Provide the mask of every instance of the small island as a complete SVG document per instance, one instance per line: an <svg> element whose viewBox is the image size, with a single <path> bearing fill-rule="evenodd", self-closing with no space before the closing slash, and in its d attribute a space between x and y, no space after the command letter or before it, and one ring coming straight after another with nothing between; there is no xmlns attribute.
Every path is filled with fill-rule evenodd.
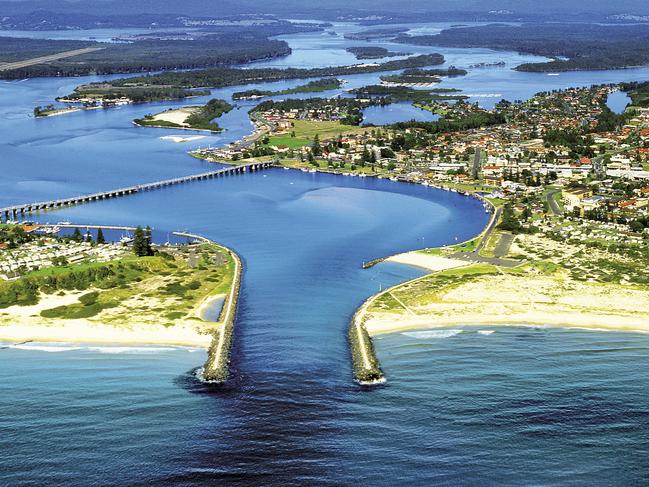
<svg viewBox="0 0 649 487"><path fill-rule="evenodd" d="M357 47L350 47L345 50L354 55L358 60L375 59L379 59L388 57L405 56L409 53L390 51L386 48L375 46L359 46Z"/></svg>
<svg viewBox="0 0 649 487"><path fill-rule="evenodd" d="M446 76L448 77L463 76L467 74L466 70L452 66L447 69L406 69L401 74L393 75L385 75L380 77L382 82L389 85L414 86L418 86L435 84L440 82L440 77Z"/></svg>
<svg viewBox="0 0 649 487"><path fill-rule="evenodd" d="M254 68L246 69L222 67L193 71L164 72L159 74L83 84L76 87L72 93L56 100L65 103L81 103L85 105L100 105L106 107L122 104L141 103L164 100L178 100L192 97L209 95L210 91L205 87L214 88L300 79L343 76L439 65L444 64L444 55L434 53L377 63L368 63L320 68Z"/></svg>
<svg viewBox="0 0 649 487"><path fill-rule="evenodd" d="M217 99L212 99L206 105L198 106L191 106L174 109L170 109L154 115L149 114L142 118L134 120L134 124L143 127L170 128L219 132L224 130L213 120L232 110L233 106L223 100Z"/></svg>
<svg viewBox="0 0 649 487"><path fill-rule="evenodd" d="M42 118L60 115L77 112L82 110L81 108L71 107L60 107L58 108L51 104L46 106L38 106L33 109L34 117L38 118Z"/></svg>
<svg viewBox="0 0 649 487"><path fill-rule="evenodd" d="M262 90L253 89L239 92L235 92L232 96L233 100L251 100L265 97L287 95L291 94L323 92L338 89L345 83L342 80L334 78L322 78L324 79L315 80L296 87L278 91Z"/></svg>
<svg viewBox="0 0 649 487"><path fill-rule="evenodd" d="M381 99L377 104L386 105L395 102L400 102L409 101L414 103L423 108L432 104L437 101L456 101L469 99L467 95L458 94L461 90L451 88L447 89L442 88L436 89L417 89L400 85L370 85L351 90L350 93L355 94L358 98L370 97L374 100Z"/></svg>

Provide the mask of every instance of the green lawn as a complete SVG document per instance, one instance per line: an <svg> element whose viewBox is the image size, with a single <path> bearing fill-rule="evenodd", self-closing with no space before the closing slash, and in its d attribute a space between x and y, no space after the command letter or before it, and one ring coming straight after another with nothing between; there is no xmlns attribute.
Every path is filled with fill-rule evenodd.
<svg viewBox="0 0 649 487"><path fill-rule="evenodd" d="M311 144L310 140L303 138L291 137L288 135L283 135L281 136L275 136L269 137L269 141L267 145L272 146L286 146L293 149L300 148L307 145Z"/></svg>
<svg viewBox="0 0 649 487"><path fill-rule="evenodd" d="M312 140L317 133L321 140L337 137L338 135L362 133L369 132L371 129L349 125L345 125L336 121L317 121L295 120L293 130L295 133L296 138L307 139Z"/></svg>

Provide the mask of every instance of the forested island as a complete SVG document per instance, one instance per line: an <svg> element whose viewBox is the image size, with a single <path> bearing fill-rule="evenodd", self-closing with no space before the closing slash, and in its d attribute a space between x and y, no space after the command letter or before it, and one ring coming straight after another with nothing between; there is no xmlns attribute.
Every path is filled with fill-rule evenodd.
<svg viewBox="0 0 649 487"><path fill-rule="evenodd" d="M447 69L420 69L416 68L404 70L401 74L380 76L382 82L407 85L414 84L427 84L436 83L440 81L439 77L448 76L446 77L463 76L467 74L466 70L451 66Z"/></svg>
<svg viewBox="0 0 649 487"><path fill-rule="evenodd" d="M354 55L358 60L373 59L379 59L387 57L393 57L407 55L407 53L398 52L390 51L386 48L375 46L360 46L356 47L350 47L345 50Z"/></svg>
<svg viewBox="0 0 649 487"><path fill-rule="evenodd" d="M64 97L60 97L55 100L65 103L80 103L87 107L93 107L98 106L109 107L117 104L130 103L144 103L153 101L176 100L200 96L206 96L210 94L210 91L205 89L188 89L162 86L156 87L139 86L123 87L116 87L108 83L94 83L86 85L81 85L75 89L73 93Z"/></svg>
<svg viewBox="0 0 649 487"><path fill-rule="evenodd" d="M333 90L341 87L344 81L334 78L322 78L324 79L315 80L296 87L278 91L264 90L248 90L239 92L235 92L232 96L233 100L250 99L272 96L278 96L290 94L307 93L313 93Z"/></svg>
<svg viewBox="0 0 649 487"><path fill-rule="evenodd" d="M393 102L405 101L409 101L420 104L427 104L433 101L448 100L460 100L467 99L467 96L456 94L461 90L453 89L444 89L434 90L416 89L403 86L369 85L349 91L359 97L367 96L380 98L380 104L389 104Z"/></svg>
<svg viewBox="0 0 649 487"><path fill-rule="evenodd" d="M210 24L205 25L199 20L185 19L186 26L201 26L205 31L154 32L129 38L127 42L110 43L89 41L0 37L0 63L23 61L50 55L82 49L95 48L94 52L85 52L63 59L48 60L10 69L0 69L0 77L6 79L20 79L47 76L83 76L93 74L129 73L178 69L191 69L211 67L228 64L239 64L288 55L292 51L285 41L273 39L276 35L322 30L321 24L302 24L285 21L271 21L258 25L254 23Z"/></svg>
<svg viewBox="0 0 649 487"><path fill-rule="evenodd" d="M344 38L350 40L356 40L369 41L383 39L393 37L397 35L408 31L408 28L396 27L390 27L386 28L382 28L372 29L364 31L353 33L344 34Z"/></svg>
<svg viewBox="0 0 649 487"><path fill-rule="evenodd" d="M233 106L223 100L217 99L213 99L203 106L184 107L168 110L155 115L147 115L143 118L134 120L135 125L143 126L165 128L177 128L201 130L205 130L213 132L219 132L224 130L213 120L232 110Z"/></svg>
<svg viewBox="0 0 649 487"><path fill-rule="evenodd" d="M515 70L533 72L554 72L578 70L609 69L624 68L649 64L649 26L632 24L626 25L613 25L565 23L548 23L546 24L527 24L519 26L496 24L474 27L467 27L447 29L436 35L424 35L416 36L400 35L394 41L407 44L467 48L471 47L510 50L523 53L554 58L551 62L528 63L518 66Z"/></svg>
<svg viewBox="0 0 649 487"><path fill-rule="evenodd" d="M225 64L235 64L288 55L291 51L287 43L283 41L271 40L263 36L250 35L243 44L239 37L205 37L194 41L174 40L145 40L132 43L107 43L30 39L0 38L0 61L19 60L81 48L98 47L103 49L65 59L0 72L0 77L7 79L20 79L47 76L82 76L92 74L130 73L174 69L188 69L215 66Z"/></svg>
<svg viewBox="0 0 649 487"><path fill-rule="evenodd" d="M107 99L122 99L133 102L173 99L180 99L196 95L195 89L202 90L206 87L217 88L255 83L307 78L317 78L397 70L443 64L444 56L435 53L386 62L382 64L342 66L319 68L264 68L240 69L223 67L192 71L176 72L167 72L155 75L119 79L108 82L81 85L75 89L74 93L62 99L97 103ZM201 90L198 94L205 94Z"/></svg>

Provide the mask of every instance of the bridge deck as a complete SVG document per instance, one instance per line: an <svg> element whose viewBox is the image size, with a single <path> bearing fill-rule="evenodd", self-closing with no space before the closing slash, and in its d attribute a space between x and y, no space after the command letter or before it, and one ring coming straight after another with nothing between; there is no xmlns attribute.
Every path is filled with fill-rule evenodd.
<svg viewBox="0 0 649 487"><path fill-rule="evenodd" d="M104 199L108 199L185 183L195 181L210 179L222 176L233 174L256 171L270 167L275 163L271 162L254 162L256 163L243 164L202 173L132 186L79 196L55 200L23 204L0 208L0 219L5 218L15 217L19 214L31 213L37 211L52 209L75 205Z"/></svg>

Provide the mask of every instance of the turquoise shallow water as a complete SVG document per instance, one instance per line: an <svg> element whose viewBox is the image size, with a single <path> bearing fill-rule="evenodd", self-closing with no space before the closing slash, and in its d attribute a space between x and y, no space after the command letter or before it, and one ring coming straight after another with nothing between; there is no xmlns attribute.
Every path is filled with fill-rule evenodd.
<svg viewBox="0 0 649 487"><path fill-rule="evenodd" d="M245 268L233 355L232 379L223 389L206 388L192 374L205 358L204 352L170 347L116 348L37 344L0 349L0 481L7 485L348 485L362 483L369 485L643 485L649 482L649 401L646 394L649 339L647 335L536 328L475 328L387 335L375 341L389 383L368 391L352 383L345 328L362 300L384 287L422 274L416 269L386 263L363 271L362 262L391 253L463 240L479 232L488 218L478 201L424 187L377 180L274 170L177 187L39 216L42 220L154 226L161 239L171 230L191 230L231 246L241 254ZM191 147L233 141L251 130L244 107L222 120L227 132L188 144L174 144L157 138L170 132L133 128L130 119L174 104L137 106L38 120L28 118L33 105L46 102L85 80L46 79L0 84L0 204L65 196L201 171L214 167L183 154ZM444 81L444 86L458 85L488 100L501 93L513 99L553 87L647 77L647 70L563 74L557 78L498 69L472 70L468 77ZM297 48L291 58L270 62L334 64L346 57L341 40L302 34L291 40ZM446 50L449 63L461 65L505 59L511 65L525 56L481 50ZM370 77L350 77L350 87L377 80ZM216 91L222 97L237 89Z"/></svg>

